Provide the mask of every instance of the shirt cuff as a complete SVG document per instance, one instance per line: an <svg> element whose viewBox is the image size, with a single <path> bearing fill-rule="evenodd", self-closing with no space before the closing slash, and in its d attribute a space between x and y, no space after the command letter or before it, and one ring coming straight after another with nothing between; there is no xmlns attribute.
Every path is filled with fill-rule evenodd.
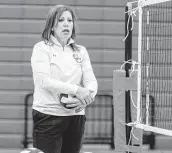
<svg viewBox="0 0 172 153"><path fill-rule="evenodd" d="M72 85L71 87L71 91L73 95L76 95L77 92L79 87L78 85Z"/></svg>

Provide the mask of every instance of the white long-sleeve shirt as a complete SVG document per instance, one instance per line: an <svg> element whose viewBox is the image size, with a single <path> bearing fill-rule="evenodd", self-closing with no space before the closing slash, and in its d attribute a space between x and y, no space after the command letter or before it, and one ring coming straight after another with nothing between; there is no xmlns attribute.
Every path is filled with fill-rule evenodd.
<svg viewBox="0 0 172 153"><path fill-rule="evenodd" d="M76 114L75 111L69 110L68 111L61 106L59 99L59 95L62 93L71 95L75 95L79 87L83 85L86 88L93 91L93 95L95 96L97 92L98 85L91 65L89 56L87 51L85 47L81 46L79 51L75 51L71 48L70 44L75 41L71 39L68 44L64 48L52 35L51 38L55 45L49 45L44 43L44 41L38 42L34 47L31 59L31 63L33 75L34 85L34 95L33 104L32 108L46 114L55 115L57 116L80 115L86 114L84 110Z"/></svg>

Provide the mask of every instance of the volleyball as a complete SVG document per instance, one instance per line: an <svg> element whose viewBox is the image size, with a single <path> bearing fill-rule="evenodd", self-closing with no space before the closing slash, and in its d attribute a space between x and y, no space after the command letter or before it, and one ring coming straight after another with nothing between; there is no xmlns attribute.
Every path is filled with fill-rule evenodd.
<svg viewBox="0 0 172 153"><path fill-rule="evenodd" d="M44 153L42 151L36 148L28 148L23 150L19 153Z"/></svg>
<svg viewBox="0 0 172 153"><path fill-rule="evenodd" d="M71 109L75 107L71 107L69 108L66 106L68 102L75 102L79 100L74 96L69 95L65 94L61 94L60 97L60 104L66 109Z"/></svg>

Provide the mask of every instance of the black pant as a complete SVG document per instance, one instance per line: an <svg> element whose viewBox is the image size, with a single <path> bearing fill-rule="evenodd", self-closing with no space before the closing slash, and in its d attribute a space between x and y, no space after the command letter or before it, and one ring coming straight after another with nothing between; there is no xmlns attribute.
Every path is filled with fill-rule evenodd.
<svg viewBox="0 0 172 153"><path fill-rule="evenodd" d="M79 153L80 151L83 136L85 127L85 123L86 119L85 115L67 116L54 116L41 113L35 110L33 110L33 120L34 124L33 129L33 147L37 148L41 150L45 153Z"/></svg>

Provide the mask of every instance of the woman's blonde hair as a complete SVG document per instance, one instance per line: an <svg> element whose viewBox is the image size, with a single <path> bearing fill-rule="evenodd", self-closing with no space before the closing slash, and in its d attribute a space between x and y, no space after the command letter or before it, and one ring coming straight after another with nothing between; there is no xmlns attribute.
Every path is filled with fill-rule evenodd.
<svg viewBox="0 0 172 153"><path fill-rule="evenodd" d="M62 14L63 12L68 11L71 13L73 20L73 28L71 38L75 40L76 38L76 16L74 12L69 6L63 5L57 5L55 6L54 6L49 10L48 15L46 21L45 27L42 34L42 38L45 42L46 43L51 43L51 44L53 43L50 38L52 37L50 36L55 34L54 33L52 29L53 29L54 25L54 24L58 24L58 20ZM77 46L76 43L72 43L71 46L73 49L74 50L79 50L78 44Z"/></svg>

